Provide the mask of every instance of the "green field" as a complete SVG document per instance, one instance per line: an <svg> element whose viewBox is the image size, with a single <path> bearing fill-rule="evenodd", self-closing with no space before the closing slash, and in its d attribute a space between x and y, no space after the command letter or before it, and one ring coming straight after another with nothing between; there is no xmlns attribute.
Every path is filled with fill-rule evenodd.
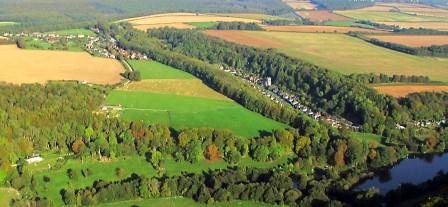
<svg viewBox="0 0 448 207"><path fill-rule="evenodd" d="M15 25L18 23L14 22L0 22L0 27L3 26L8 26Z"/></svg>
<svg viewBox="0 0 448 207"><path fill-rule="evenodd" d="M124 119L131 120L142 120L151 123L159 123L168 125L176 129L189 128L206 127L224 129L229 129L239 135L244 136L251 137L259 135L261 131L270 131L273 129L284 128L288 126L267 118L257 113L250 111L233 101L223 96L219 97L217 92L211 90L205 85L200 83L191 87L192 92L188 96L188 87L182 88L183 94L167 93L160 92L168 86L159 82L160 86L160 90L152 91L147 89L153 89L158 87L145 87L145 84L155 84L155 82L147 81L149 82L142 81L129 84L121 89L114 90L108 96L106 101L108 105L121 105L123 108L119 115ZM170 81L170 84L176 85L176 79L180 86L188 80L198 80L189 73L184 72L154 61L129 61L130 65L135 69L141 71L142 79L153 79ZM201 94L194 94L201 91Z"/></svg>
<svg viewBox="0 0 448 207"><path fill-rule="evenodd" d="M188 24L192 25L195 26L195 27L203 29L210 28L210 27L218 25L218 22L192 22Z"/></svg>
<svg viewBox="0 0 448 207"><path fill-rule="evenodd" d="M64 47L62 44L58 43L51 44L45 41L39 39L27 38L29 39L25 39L26 49L30 49L47 50L64 50L78 52L84 51L82 47L79 45L82 43L75 41L68 41L67 43L67 47Z"/></svg>
<svg viewBox="0 0 448 207"><path fill-rule="evenodd" d="M263 203L259 203L251 201L234 201L222 203L217 203L209 205L198 203L189 198L177 197L171 198L163 198L143 200L126 201L104 204L98 205L95 207L205 207L209 206L214 207L239 207L237 206L244 207L266 207L275 206L269 204Z"/></svg>
<svg viewBox="0 0 448 207"><path fill-rule="evenodd" d="M47 197L51 199L55 202L55 206L59 206L64 205L59 193L61 189L67 188L69 184L74 188L83 188L92 185L93 182L100 179L110 181L120 180L124 177L128 177L133 173L150 177L156 176L157 173L145 159L141 157L128 157L113 161L107 162L99 162L95 160L89 160L82 162L79 160L74 160L70 159L59 169L48 170L48 164L52 162L51 166L54 166L56 156L52 155L48 156L43 158L48 161L29 166L30 171L35 175L37 186L36 190L39 196ZM219 160L215 162L211 162L203 160L193 164L186 162L176 162L170 158L166 158L164 167L166 174L170 176L174 175L178 175L182 172L201 173L210 169L226 169L229 165L223 160ZM246 167L270 168L287 162L289 157L284 157L272 162L259 162L246 158L242 159L240 166ZM67 169L73 169L78 175L76 179L70 180L67 175ZM125 175L122 177L117 177L115 170L117 167L125 169ZM92 174L87 177L82 176L81 171L88 168L91 170ZM50 177L50 182L46 183L43 180L44 175Z"/></svg>
<svg viewBox="0 0 448 207"><path fill-rule="evenodd" d="M243 31L244 34L271 40L276 44L280 43L282 45L277 50L293 57L296 57L304 60L344 74L359 73L382 73L391 75L396 74L429 76L431 80L436 81L448 82L448 59L444 58L436 58L415 56L391 50L382 47L376 46L359 39L342 34L305 33L283 32L253 32Z"/></svg>
<svg viewBox="0 0 448 207"><path fill-rule="evenodd" d="M448 22L447 18L440 17L424 16L413 15L405 13L397 12L390 12L374 11L352 10L346 10L342 11L336 11L337 14L339 14L355 19L363 20L367 20L379 22L388 21L393 21L416 22L421 22L432 21L439 22L437 21L444 22Z"/></svg>
<svg viewBox="0 0 448 207"><path fill-rule="evenodd" d="M159 63L155 61L145 61L133 60L129 60L128 62L131 66L132 68L141 72L142 78L143 79L195 79L195 77L194 76L190 74L163 64Z"/></svg>
<svg viewBox="0 0 448 207"><path fill-rule="evenodd" d="M382 137L378 135L367 133L353 132L351 135L351 137L360 141L363 142L371 143L374 142L378 144L381 144L382 142Z"/></svg>
<svg viewBox="0 0 448 207"><path fill-rule="evenodd" d="M68 30L64 30L49 32L47 33L51 33L58 34L63 36L76 35L94 36L96 36L96 35L93 31L86 29L70 29Z"/></svg>
<svg viewBox="0 0 448 207"><path fill-rule="evenodd" d="M160 94L145 92L115 90L111 92L107 99L108 105L122 105L124 110L120 113L122 118L132 120L144 120L153 123L160 123L169 125L176 129L201 127L222 128L231 130L239 135L251 137L259 135L259 131L270 131L277 128L284 128L288 126L274 121L254 112L248 110L232 101L222 100L218 100L196 97L182 96L167 94Z"/></svg>

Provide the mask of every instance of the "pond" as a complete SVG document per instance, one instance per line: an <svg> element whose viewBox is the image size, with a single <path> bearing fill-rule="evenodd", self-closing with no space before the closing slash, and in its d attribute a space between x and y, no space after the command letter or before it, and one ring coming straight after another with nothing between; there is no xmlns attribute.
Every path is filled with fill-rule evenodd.
<svg viewBox="0 0 448 207"><path fill-rule="evenodd" d="M448 153L441 154L434 154L422 156L414 157L410 157L401 161L397 164L392 167L387 169L383 169L375 172L375 176L369 179L364 181L355 188L357 189L364 190L373 187L379 189L380 193L383 194L395 189L404 183L420 184L436 176L439 171L448 172Z"/></svg>

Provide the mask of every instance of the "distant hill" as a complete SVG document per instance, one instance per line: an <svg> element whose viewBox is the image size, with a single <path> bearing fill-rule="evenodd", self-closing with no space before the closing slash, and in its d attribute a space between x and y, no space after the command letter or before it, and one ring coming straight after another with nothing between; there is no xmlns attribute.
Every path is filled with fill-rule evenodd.
<svg viewBox="0 0 448 207"><path fill-rule="evenodd" d="M63 28L68 26L85 22L91 22L106 19L115 19L155 13L168 12L193 12L234 13L253 13L282 14L292 12L290 8L280 0L125 0L75 0L22 0L18 1L4 0L0 0L0 21L18 22L28 27L37 27L41 30L45 30L45 25L51 25L52 28Z"/></svg>

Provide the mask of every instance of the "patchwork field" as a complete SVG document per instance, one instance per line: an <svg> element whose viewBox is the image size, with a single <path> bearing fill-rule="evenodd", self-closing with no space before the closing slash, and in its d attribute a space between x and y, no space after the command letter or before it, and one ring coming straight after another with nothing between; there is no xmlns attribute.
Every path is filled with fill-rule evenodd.
<svg viewBox="0 0 448 207"><path fill-rule="evenodd" d="M318 6L310 1L311 0L283 0L283 2L284 2L288 5L295 10L312 10L317 9Z"/></svg>
<svg viewBox="0 0 448 207"><path fill-rule="evenodd" d="M434 29L444 31L448 31L448 22L397 22L384 21L380 22L378 22L388 25L394 25L399 26L403 28L423 28Z"/></svg>
<svg viewBox="0 0 448 207"><path fill-rule="evenodd" d="M44 83L50 80L73 80L86 81L91 83L104 84L111 84L119 82L122 79L120 74L123 70L122 65L117 60L94 57L85 52L48 51L40 50L25 50L17 48L15 45L0 45L0 61L2 65L0 72L0 81L3 81L16 84L29 83Z"/></svg>
<svg viewBox="0 0 448 207"><path fill-rule="evenodd" d="M375 11L353 10L345 10L341 11L336 11L337 14L343 15L354 19L367 20L378 22L382 22L386 21L393 22L430 22L448 22L448 19L443 17L423 16L411 14L399 12L393 12Z"/></svg>
<svg viewBox="0 0 448 207"><path fill-rule="evenodd" d="M143 80L139 82L134 82L122 88L111 92L106 101L108 105L121 105L123 110L120 112L120 116L125 119L132 120L143 120L152 123L163 123L177 129L196 127L205 127L229 129L240 135L250 137L259 135L260 131L270 131L276 128L283 128L287 125L274 121L254 112L248 110L231 100L207 87L199 80L193 77L189 74L160 64L148 61L131 61L132 68L142 71Z"/></svg>
<svg viewBox="0 0 448 207"><path fill-rule="evenodd" d="M260 20L247 18L226 16L221 16L210 14L183 13L172 13L170 14L163 14L147 16L128 19L121 21L126 21L134 25L136 29L141 29L143 30L151 28L158 28L167 26L174 27L181 29L190 28L194 27L190 25L187 27L185 23L200 22L218 22L216 21L232 22L236 21L241 22L261 22Z"/></svg>
<svg viewBox="0 0 448 207"><path fill-rule="evenodd" d="M367 37L378 39L382 41L395 43L405 45L412 47L418 47L436 45L447 45L448 43L448 35L370 35Z"/></svg>
<svg viewBox="0 0 448 207"><path fill-rule="evenodd" d="M448 92L448 85L377 85L379 86L374 86L373 88L380 93L385 94L387 94L396 97L403 97L411 93L420 92L444 92L442 91Z"/></svg>
<svg viewBox="0 0 448 207"><path fill-rule="evenodd" d="M386 31L377 30L371 29L359 28L355 27L351 27L331 26L319 26L309 25L305 25L303 26L264 26L263 28L268 31L278 31L297 32L318 33L347 33L351 31L355 32L368 33L389 33Z"/></svg>
<svg viewBox="0 0 448 207"><path fill-rule="evenodd" d="M334 13L330 12L326 10L312 10L308 11L298 11L297 14L303 18L309 19L309 20L318 22L327 21L340 21L349 20L350 18Z"/></svg>
<svg viewBox="0 0 448 207"><path fill-rule="evenodd" d="M336 71L346 74L355 73L382 73L391 75L396 74L429 76L431 80L448 82L448 59L425 57L418 57L398 52L370 44L362 40L345 35L339 34L309 33L281 32L238 31L238 34L227 35L225 30L219 33L215 32L213 36L222 36L225 40L253 46L263 45L265 47L272 47L284 53L327 68ZM252 42L257 39L263 39L263 44ZM244 41L245 37L249 38L253 41Z"/></svg>

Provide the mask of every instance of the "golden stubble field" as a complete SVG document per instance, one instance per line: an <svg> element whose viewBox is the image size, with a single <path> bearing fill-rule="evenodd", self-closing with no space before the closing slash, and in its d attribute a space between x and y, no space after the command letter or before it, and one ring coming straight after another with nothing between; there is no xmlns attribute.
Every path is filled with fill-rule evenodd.
<svg viewBox="0 0 448 207"><path fill-rule="evenodd" d="M370 38L373 38L378 39L382 41L395 43L404 45L412 47L418 47L436 45L448 45L448 35L369 35Z"/></svg>
<svg viewBox="0 0 448 207"><path fill-rule="evenodd" d="M123 70L122 65L117 60L95 57L85 52L50 51L38 50L26 50L17 48L16 45L0 45L0 81L17 84L28 83L45 83L50 80L73 80L86 81L90 83L103 84L111 84L119 82L122 78L120 74Z"/></svg>
<svg viewBox="0 0 448 207"><path fill-rule="evenodd" d="M443 92L443 91L447 92L448 90L448 86L444 85L386 85L382 86L374 86L373 88L380 93L385 94L387 94L396 97L403 97L411 93L420 92Z"/></svg>
<svg viewBox="0 0 448 207"><path fill-rule="evenodd" d="M182 13L166 13L168 14L163 14L147 16L139 17L127 19L121 21L126 21L132 24L135 28L139 29L158 28L166 26L169 26L181 29L185 29L187 27L184 23L201 22L216 22L220 21L227 22L250 22L261 23L261 21L256 19L242 18L238 17L222 16L211 14Z"/></svg>
<svg viewBox="0 0 448 207"><path fill-rule="evenodd" d="M264 26L263 28L268 31L277 31L292 32L296 32L317 33L347 33L351 31L353 32L370 33L390 33L387 31L377 30L362 28L352 27L348 27L326 26L304 25L297 26L291 25L293 26Z"/></svg>

